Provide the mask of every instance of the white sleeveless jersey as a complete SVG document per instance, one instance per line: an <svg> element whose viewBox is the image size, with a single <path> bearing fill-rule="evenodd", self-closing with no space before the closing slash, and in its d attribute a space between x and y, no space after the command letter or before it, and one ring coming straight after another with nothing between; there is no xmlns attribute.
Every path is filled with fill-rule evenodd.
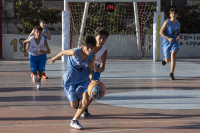
<svg viewBox="0 0 200 133"><path fill-rule="evenodd" d="M34 56L39 56L40 54L38 52L39 48L40 49L44 51L46 51L46 49L44 45L45 38L41 36L41 38L39 44L36 43L33 35L31 38L30 36L30 41L29 54L33 55Z"/></svg>
<svg viewBox="0 0 200 133"><path fill-rule="evenodd" d="M101 58L106 49L103 45L102 47L95 55L95 59L94 63L97 67L100 63L101 65Z"/></svg>

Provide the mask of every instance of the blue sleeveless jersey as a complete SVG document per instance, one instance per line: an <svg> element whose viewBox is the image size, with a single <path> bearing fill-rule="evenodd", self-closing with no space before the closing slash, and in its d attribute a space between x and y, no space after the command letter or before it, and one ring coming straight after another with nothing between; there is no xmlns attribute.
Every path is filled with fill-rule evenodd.
<svg viewBox="0 0 200 133"><path fill-rule="evenodd" d="M45 39L46 41L47 37L45 36L46 35L42 33L41 37L42 35ZM46 28L46 32L48 32L48 28L46 26L45 30Z"/></svg>
<svg viewBox="0 0 200 133"><path fill-rule="evenodd" d="M94 52L90 55L83 61L82 62L81 55L81 47L73 49L75 50L75 57L69 56L68 57L68 68L64 75L63 76L63 86L69 85L78 84L85 81L90 81L89 76L88 70L86 69L86 65L88 65L88 63L92 60L94 56Z"/></svg>
<svg viewBox="0 0 200 133"><path fill-rule="evenodd" d="M180 25L179 21L176 22L176 24L172 23L173 22L169 19L167 19L168 22L167 27L164 32L165 34L166 35L171 38L176 39L177 37L177 33L179 29Z"/></svg>
<svg viewBox="0 0 200 133"><path fill-rule="evenodd" d="M167 27L166 28L164 32L166 36L167 36L174 39L174 40L171 44L165 37L162 44L162 47L163 51L165 58L165 59L169 59L170 57L170 53L173 51L177 51L178 53L179 47L179 43L180 42L176 41L177 35L180 25L179 21L176 22L176 24L172 23L173 22L169 19L165 20L168 21Z"/></svg>

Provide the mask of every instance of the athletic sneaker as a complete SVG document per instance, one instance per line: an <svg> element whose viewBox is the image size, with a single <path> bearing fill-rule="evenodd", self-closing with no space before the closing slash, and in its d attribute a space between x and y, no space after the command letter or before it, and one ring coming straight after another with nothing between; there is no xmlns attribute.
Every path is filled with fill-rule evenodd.
<svg viewBox="0 0 200 133"><path fill-rule="evenodd" d="M42 78L47 79L49 78L45 75L45 72L43 72Z"/></svg>
<svg viewBox="0 0 200 133"><path fill-rule="evenodd" d="M170 73L170 80L175 80L173 73Z"/></svg>
<svg viewBox="0 0 200 133"><path fill-rule="evenodd" d="M70 126L73 128L80 130L83 130L83 126L79 124L78 120L71 120Z"/></svg>
<svg viewBox="0 0 200 133"><path fill-rule="evenodd" d="M39 82L36 83L36 88L38 89L42 89L41 83Z"/></svg>
<svg viewBox="0 0 200 133"><path fill-rule="evenodd" d="M88 111L88 108L84 109L86 110L81 114L81 117L91 117L91 115Z"/></svg>
<svg viewBox="0 0 200 133"><path fill-rule="evenodd" d="M38 77L37 75L33 75L32 79L34 83L37 83Z"/></svg>
<svg viewBox="0 0 200 133"><path fill-rule="evenodd" d="M163 67L166 63L164 59L163 58L162 62Z"/></svg>

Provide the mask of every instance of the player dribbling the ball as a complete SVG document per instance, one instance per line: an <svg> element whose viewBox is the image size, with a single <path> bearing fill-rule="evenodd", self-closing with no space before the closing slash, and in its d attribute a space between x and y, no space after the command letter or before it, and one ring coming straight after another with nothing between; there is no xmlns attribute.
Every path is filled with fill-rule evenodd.
<svg viewBox="0 0 200 133"><path fill-rule="evenodd" d="M57 55L48 61L52 64L59 58L64 55L68 55L68 68L64 75L63 76L63 85L65 93L69 101L70 101L71 107L72 107L78 110L71 121L70 126L77 129L82 130L83 126L80 124L78 120L81 115L88 105L92 100L92 98L88 96L87 90L88 86L90 83L90 81L93 81L93 65L95 58L94 51L93 53L94 48L96 45L96 41L94 36L90 35L86 35L82 40L82 45L81 47L68 50L64 50L62 51ZM87 63L89 66L89 73L86 67ZM79 106L79 102L82 98L82 102Z"/></svg>

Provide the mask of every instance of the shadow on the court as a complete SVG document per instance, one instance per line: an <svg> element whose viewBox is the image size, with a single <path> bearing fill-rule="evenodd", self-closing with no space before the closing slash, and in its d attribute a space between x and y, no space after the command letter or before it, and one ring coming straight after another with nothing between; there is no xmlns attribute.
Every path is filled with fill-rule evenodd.
<svg viewBox="0 0 200 133"><path fill-rule="evenodd" d="M45 116L41 117L18 117L20 118L14 117L4 118L0 118L0 121L6 121L21 120L71 120L72 118L72 116Z"/></svg>
<svg viewBox="0 0 200 133"><path fill-rule="evenodd" d="M34 96L14 96L4 97L0 97L0 102L23 102L27 101L25 102L30 101L68 101L66 96L36 96L32 95Z"/></svg>
<svg viewBox="0 0 200 133"><path fill-rule="evenodd" d="M164 119L177 119L196 117L196 118L200 117L200 115L175 115L155 113L141 113L127 114L123 113L125 114L114 114L98 115L92 115L92 117L82 118L80 119L97 119L95 120L102 119L110 119L114 120L117 119L122 120L137 119L145 119L149 120L153 119L151 120L159 119L157 120Z"/></svg>
<svg viewBox="0 0 200 133"><path fill-rule="evenodd" d="M36 87L11 87L9 88L0 88L0 93L3 92L12 92L25 91L23 92L30 91L37 91L35 92L40 91L64 91L63 87L45 87L39 90L36 89Z"/></svg>
<svg viewBox="0 0 200 133"><path fill-rule="evenodd" d="M200 117L199 115L171 115L155 113L142 113L140 114L137 113L133 114L115 114L97 115L92 115L92 117L82 118L79 119L93 119L98 121L98 120L102 119L106 120L107 119L114 120L113 122L117 119L122 121L126 120L135 119L135 120L148 119L148 121L150 120L171 119L189 118L192 117ZM51 116L33 117L18 117L0 118L0 121L4 121L21 120L71 120L74 114L71 114L71 116ZM176 121L175 119L174 121ZM102 121L101 123L103 123ZM105 123L107 123L106 121Z"/></svg>

